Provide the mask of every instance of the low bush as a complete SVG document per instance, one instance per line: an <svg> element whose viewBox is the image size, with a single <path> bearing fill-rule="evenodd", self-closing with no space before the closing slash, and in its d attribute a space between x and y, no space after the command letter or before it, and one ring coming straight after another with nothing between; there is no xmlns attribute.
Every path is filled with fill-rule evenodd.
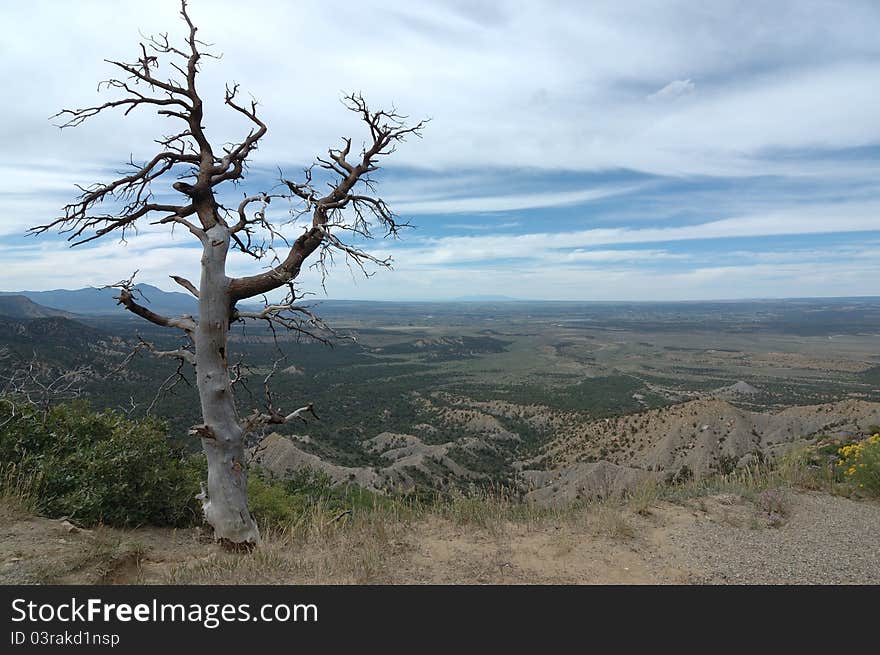
<svg viewBox="0 0 880 655"><path fill-rule="evenodd" d="M837 463L840 471L845 479L851 483L859 492L874 496L880 496L880 432L862 440L840 447L838 451L840 458Z"/></svg>
<svg viewBox="0 0 880 655"><path fill-rule="evenodd" d="M333 480L325 473L306 468L289 474L283 478L275 477L263 470L253 467L249 476L248 483L249 508L261 526L269 528L285 528L297 523L317 506L328 513L395 507L400 501L392 497L382 496L353 484L334 485Z"/></svg>
<svg viewBox="0 0 880 655"><path fill-rule="evenodd" d="M26 494L37 511L49 517L66 516L84 525L134 526L138 525L183 526L201 522L201 510L195 498L204 475L204 465L198 458L186 456L170 444L164 423L152 418L134 420L115 410L94 411L87 403L79 401L57 405L47 411L40 411L13 398L3 398L0 404L0 459L5 473L0 478L4 494Z"/></svg>
<svg viewBox="0 0 880 655"><path fill-rule="evenodd" d="M283 483L275 481L258 470L252 470L248 478L248 504L252 514L262 527L280 527L294 524L303 514L305 507L302 496L298 496L289 492Z"/></svg>

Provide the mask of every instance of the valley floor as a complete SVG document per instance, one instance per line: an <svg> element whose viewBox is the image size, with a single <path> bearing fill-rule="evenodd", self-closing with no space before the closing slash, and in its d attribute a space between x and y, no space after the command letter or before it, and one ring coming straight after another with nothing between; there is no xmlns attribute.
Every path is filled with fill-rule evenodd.
<svg viewBox="0 0 880 655"><path fill-rule="evenodd" d="M248 555L224 553L199 529L79 529L67 522L26 515L9 507L0 507L0 583L204 584L209 583L256 584L509 584L855 584L880 583L880 502L855 500L820 492L780 489L759 497L720 493L676 500L649 499L625 504L599 503L541 514L512 514L470 505L410 516L392 515L385 510L350 516L317 513L297 529L267 534L263 547Z"/></svg>

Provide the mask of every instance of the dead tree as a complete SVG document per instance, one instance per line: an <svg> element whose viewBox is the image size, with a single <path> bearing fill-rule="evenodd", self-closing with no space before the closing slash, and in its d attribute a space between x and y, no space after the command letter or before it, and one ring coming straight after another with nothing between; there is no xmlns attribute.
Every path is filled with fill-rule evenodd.
<svg viewBox="0 0 880 655"><path fill-rule="evenodd" d="M292 285L310 256L323 273L335 253L366 272L366 265L389 266L390 260L377 258L351 243L379 228L394 237L403 224L375 191L371 175L408 135L419 135L425 122L409 125L396 110L372 110L359 93L346 96L343 103L367 126L363 147L352 153L352 138L344 138L340 147L331 148L296 181L281 178L277 189L245 195L234 208L222 205L221 191L244 180L248 161L267 132L255 101L241 102L237 84L227 86L222 103L250 125L246 135L238 143L216 144L209 141L204 125L207 117L197 84L202 59L209 56L188 13L186 0L181 1L181 15L189 31L179 47L164 34L146 38L139 45L139 58L131 62L107 60L123 74L100 84L98 88L115 92L117 98L95 106L59 111L60 128L74 127L103 112L118 109L126 115L135 110L149 109L177 126L170 135L156 139L158 153L143 164L129 161L130 171L113 181L90 186L52 222L32 229L33 234L56 229L76 246L113 233L122 239L142 222L186 229L201 243L201 277L197 284L175 275L170 277L198 299L198 316L161 316L142 303L131 280L119 283L118 302L127 310L155 324L185 333L188 346L175 351L154 352L194 366L203 422L189 431L200 440L208 461L207 489L201 494L205 516L217 538L227 544L248 546L259 543L259 531L248 509L246 489L245 434L267 423L282 423L300 418L310 405L289 413L270 407L241 419L235 402L229 364L228 333L234 322L252 320L287 329L306 330L321 323L298 302ZM226 268L228 252L236 248L266 263L265 271L246 277L229 277ZM286 229L302 231L289 241L267 214L271 201L289 201L291 216ZM287 287L287 299L269 304L257 312L238 308L238 303ZM179 204L156 201L152 186L163 180L184 198Z"/></svg>
<svg viewBox="0 0 880 655"><path fill-rule="evenodd" d="M14 361L7 349L0 348L0 389L0 400L11 406L11 418L16 414L16 402L26 405L40 412L44 418L55 404L77 398L82 395L81 383L89 376L89 367L81 366L71 370L59 371L41 364L35 355L28 363L15 365Z"/></svg>

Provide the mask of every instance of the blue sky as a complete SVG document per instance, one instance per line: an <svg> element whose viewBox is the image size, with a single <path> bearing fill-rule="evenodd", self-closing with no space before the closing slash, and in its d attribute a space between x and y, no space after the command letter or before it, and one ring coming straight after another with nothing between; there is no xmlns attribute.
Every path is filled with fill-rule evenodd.
<svg viewBox="0 0 880 655"><path fill-rule="evenodd" d="M393 104L412 117L431 117L423 138L403 144L378 175L381 192L398 214L415 225L397 240L376 239L369 247L379 256L392 255L395 268L365 279L339 264L325 281L329 297L391 300L443 299L482 294L553 300L663 300L880 294L880 5L872 2L444 2L408 3L385 0L346 5L346 12L322 2L193 2L190 11L223 60L205 63L202 76L208 134L220 143L240 136L245 126L221 107L223 82L234 79L255 96L270 128L245 184L226 197L271 188L279 165L290 177L345 134L360 139L360 126L338 101L347 90L361 91L374 106ZM0 134L9 154L0 165L0 290L70 288L114 282L139 269L138 279L171 290L170 273L197 279L199 253L187 235L146 225L123 245L111 238L72 251L57 236L24 237L26 227L48 221L76 194L73 186L107 179L128 157L149 158L151 141L168 131L164 122L148 113L102 116L74 130L58 131L46 118L62 107L83 106L107 99L95 93L95 83L111 73L102 58L131 58L139 31L181 33L174 0L160 2L148 13L142 3L89 1L63 4L37 0L4 10L16 27L0 45L0 78L14 102L0 106ZM302 276L301 289L323 294L319 276L311 270ZM255 271L254 263L238 255L229 264L236 275ZM302 228L294 223L285 228L292 237ZM286 210L271 205L280 221Z"/></svg>

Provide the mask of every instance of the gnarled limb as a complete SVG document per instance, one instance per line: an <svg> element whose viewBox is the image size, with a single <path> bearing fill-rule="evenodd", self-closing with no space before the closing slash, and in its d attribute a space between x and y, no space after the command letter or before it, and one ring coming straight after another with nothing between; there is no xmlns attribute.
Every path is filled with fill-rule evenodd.
<svg viewBox="0 0 880 655"><path fill-rule="evenodd" d="M268 129L257 114L255 101L246 106L237 103L238 84L227 88L224 104L256 125L240 143L227 149L223 157L216 157L202 125L204 115L203 104L196 83L201 57L214 56L201 50L202 43L196 39L197 29L190 18L185 0L181 4L181 14L189 29L184 49L171 45L166 35L151 37L140 43L141 56L134 62L106 60L129 76L125 79L111 78L101 83L98 89L118 92L123 96L97 105L75 109L64 109L52 118L62 118L61 129L75 127L107 110L122 109L125 116L137 108L153 108L158 115L182 121L186 126L170 135L155 140L164 149L141 166L130 161L133 171L110 182L97 184L85 189L77 201L66 206L61 217L31 230L35 235L53 228L70 235L69 239L76 244L85 243L117 230L123 234L143 217L158 212L169 214L155 224L180 223L201 239L204 231L221 221L212 189L223 182L242 177L247 159ZM153 202L152 184L179 166L184 166L180 178L193 178L193 185L179 179L170 186L189 199L178 205ZM121 210L104 214L93 211L105 201L122 203ZM163 59L179 78L161 78L158 71ZM186 219L194 215L198 217L200 229Z"/></svg>
<svg viewBox="0 0 880 655"><path fill-rule="evenodd" d="M269 304L259 311L244 311L235 309L232 316L233 320L251 319L264 321L274 333L278 327L301 334L311 339L329 345L333 345L325 334L329 334L334 337L340 336L319 317L307 307L294 304L291 295L285 301L279 304Z"/></svg>
<svg viewBox="0 0 880 655"><path fill-rule="evenodd" d="M199 292L193 283L186 279L176 275L168 276L178 284L187 290L197 299L199 298Z"/></svg>
<svg viewBox="0 0 880 655"><path fill-rule="evenodd" d="M274 362L271 370L264 380L264 389L266 397L266 411L255 410L243 421L242 426L246 434L250 434L259 428L269 425L278 425L290 422L296 419L308 423L305 414L311 414L316 420L320 420L312 403L306 405L286 414L274 406L273 396L270 385L270 381L277 371L278 366L283 358Z"/></svg>
<svg viewBox="0 0 880 655"><path fill-rule="evenodd" d="M259 426L272 424L274 425L288 423L297 418L305 423L309 423L304 414L311 414L316 420L320 420L314 409L314 405L310 402L308 405L301 407L286 415L278 412L271 413L261 412L254 410L254 413L245 420L244 425L249 433Z"/></svg>
<svg viewBox="0 0 880 655"><path fill-rule="evenodd" d="M134 300L135 293L139 293L135 287L133 281L137 271L128 279L101 288L120 288L120 293L115 298L118 304L123 305L126 309L150 322L163 327L179 328L191 336L198 324L192 316L185 315L173 318L163 316L141 305Z"/></svg>
<svg viewBox="0 0 880 655"><path fill-rule="evenodd" d="M178 359L195 366L195 356L193 352L183 347L172 350L158 350L154 344L139 337L139 345L147 350L153 355L157 357Z"/></svg>
<svg viewBox="0 0 880 655"><path fill-rule="evenodd" d="M226 86L225 104L246 117L256 125L256 129L252 129L242 142L226 150L226 155L212 168L211 186L216 186L224 182L242 177L246 161L251 152L256 149L258 141L267 133L267 127L257 115L257 102L252 100L248 108L239 104L235 101L240 85L234 84L231 88Z"/></svg>
<svg viewBox="0 0 880 655"><path fill-rule="evenodd" d="M298 276L304 261L319 248L340 250L363 270L365 262L381 266L390 266L390 260L373 257L361 250L346 244L332 232L336 230L364 237L371 237L370 222L375 219L386 231L387 235L396 236L399 230L407 224L398 220L384 200L373 195L374 183L369 174L377 170L380 158L393 153L397 145L409 135L420 136L427 121L421 121L411 127L405 124L406 117L394 111L371 111L362 96L353 94L345 97L345 105L368 125L371 139L363 148L357 162L349 162L352 142L350 138L343 139L343 148L327 150L329 158L318 157L318 165L337 177L328 194L319 195L312 182L311 168L306 170L306 180L302 182L282 180L292 194L303 202L305 210L312 213L311 228L294 241L283 261L264 273L231 280L230 291L235 301L264 294L283 286Z"/></svg>

